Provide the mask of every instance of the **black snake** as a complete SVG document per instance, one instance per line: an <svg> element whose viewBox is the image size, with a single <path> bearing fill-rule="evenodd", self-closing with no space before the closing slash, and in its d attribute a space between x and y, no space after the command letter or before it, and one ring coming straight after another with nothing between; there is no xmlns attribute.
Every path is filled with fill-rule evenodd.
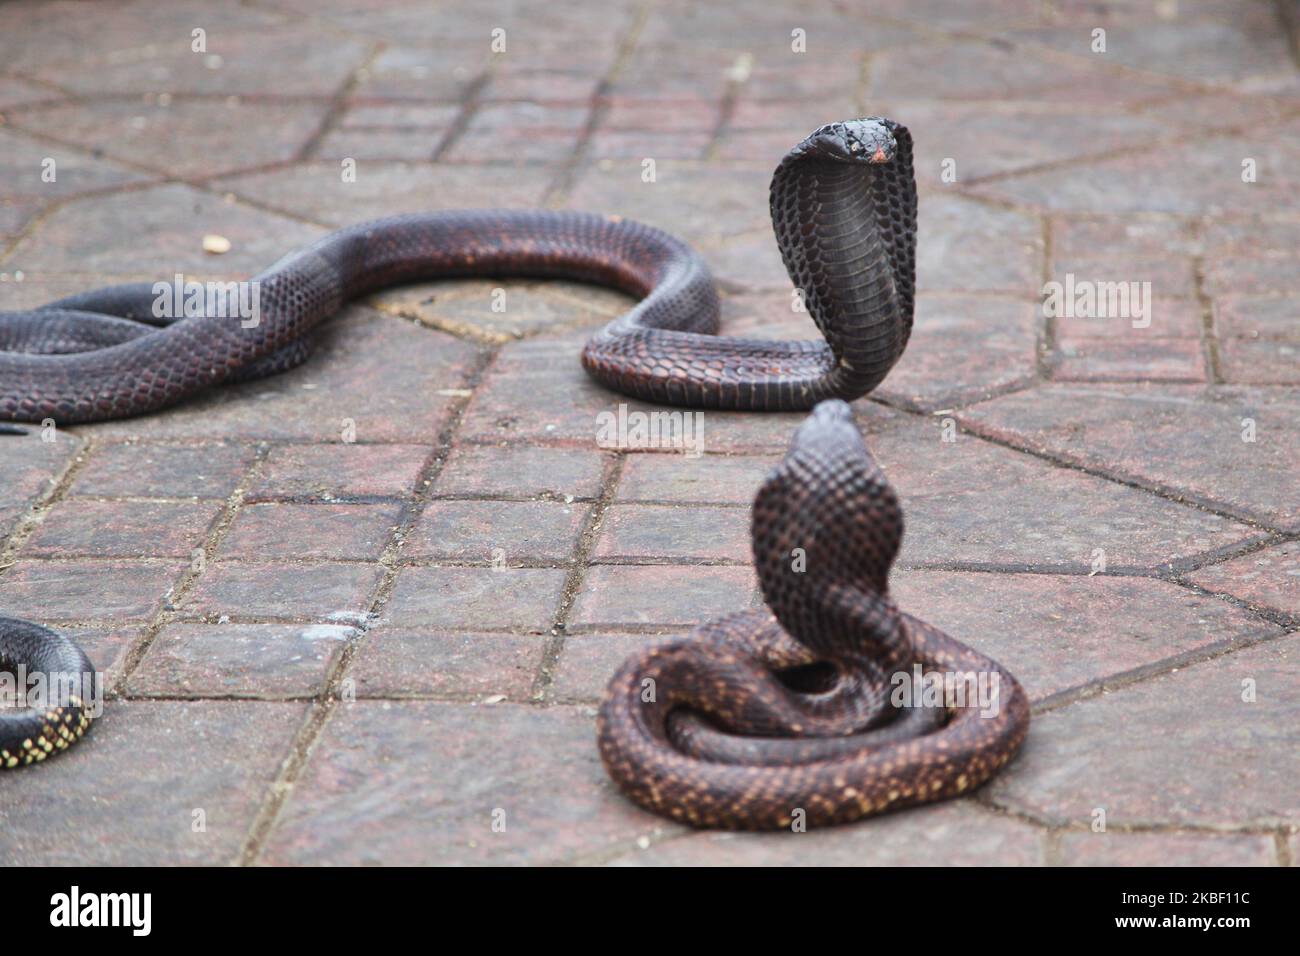
<svg viewBox="0 0 1300 956"><path fill-rule="evenodd" d="M639 297L636 307L595 334L583 349L582 364L593 377L612 389L653 402L721 409L806 410L826 399L855 399L875 387L900 357L912 329L917 205L910 133L892 120L871 118L821 126L783 157L772 178L769 207L783 262L825 341L770 341L718 336L719 301L709 270L693 249L662 231L618 217L551 211L455 211L392 217L341 229L282 259L256 277L260 310L253 324L228 315L156 316L153 284L116 286L65 298L38 309L0 314L0 420L75 424L153 412L219 383L260 377L294 366L309 357L314 329L349 300L400 282L467 276L563 277L612 286ZM750 654L774 667L803 667L810 653L793 647L770 618L742 615L702 629L718 648L660 652L619 672L601 717L601 747L611 773L634 800L692 823L740 826L780 826L796 791L804 795L811 822L828 822L973 787L1012 753L1019 738L1005 729L959 776L934 754L943 741L976 739L964 716L919 709L898 716L880 701L880 679L914 658L928 665L990 663L910 617L887 616L884 576L893 553L880 542L898 534L896 511L872 512L880 526L838 524L856 514L844 495L886 489L861 449L850 449L841 406L823 406L803 430L783 472L765 486L755 511L755 549L770 605L788 631L839 670L832 687L799 697L771 698L776 683ZM824 566L798 587L777 584L770 563L789 542L776 489L848 511L810 509L800 532L845 563L845 590L820 590ZM0 617L0 665L72 671L85 660L66 640L25 622ZM56 750L86 726L83 702L65 700L43 712L0 713L0 748L46 740ZM736 668L709 704L706 678L687 679L674 661L695 653ZM661 677L668 696L650 708L629 709L623 686L648 667ZM832 439L841 473L791 474ZM903 751L884 767L875 755L886 740ZM847 620L876 629L850 636L842 631ZM768 709L755 721L747 702L761 699ZM1021 698L1011 680L1010 712L1019 715ZM835 767L861 771L841 787ZM804 716L786 722L792 700L801 701ZM898 781L898 795L878 789L882 780Z"/></svg>

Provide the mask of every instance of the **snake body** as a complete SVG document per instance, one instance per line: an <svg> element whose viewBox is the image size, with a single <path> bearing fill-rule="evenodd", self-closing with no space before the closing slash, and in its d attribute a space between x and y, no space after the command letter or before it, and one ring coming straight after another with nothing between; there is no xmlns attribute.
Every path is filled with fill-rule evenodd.
<svg viewBox="0 0 1300 956"><path fill-rule="evenodd" d="M752 540L757 573L769 613L742 612L701 626L684 639L671 641L628 659L611 681L597 719L599 747L607 772L626 795L645 808L693 826L757 829L826 825L965 793L979 786L1015 755L1028 729L1029 711L1024 691L1001 665L897 608L888 593L888 573L902 538L903 524L899 500L864 445L845 402L823 402L796 432L788 455L762 485L753 507Z"/></svg>
<svg viewBox="0 0 1300 956"><path fill-rule="evenodd" d="M11 689L21 706L0 708L0 769L11 769L41 761L75 743L89 726L97 689L94 669L80 648L67 637L31 622L0 616L0 674L10 675L15 680Z"/></svg>
<svg viewBox="0 0 1300 956"><path fill-rule="evenodd" d="M452 277L493 276L561 277L607 285L639 297L637 306L596 333L582 350L582 365L602 385L650 402L719 409L800 410L828 399L855 399L875 387L903 353L912 326L916 222L911 138L905 126L870 117L820 127L783 157L772 178L769 207L783 262L824 341L771 341L718 336L719 300L709 269L690 247L658 229L616 217L553 211L459 211L399 216L344 228L286 256L256 277L260 308L256 323L220 313L156 317L154 284L116 286L72 296L31 311L0 313L0 421L75 424L153 412L219 384L271 375L307 359L316 327L350 300L397 283ZM784 825L800 807L812 826L960 793L980 783L1015 752L1028 718L1021 691L997 665L892 606L885 578L902 530L896 500L865 452L843 404L821 404L797 436L789 459L764 486L754 510L754 549L771 614L739 614L701 628L693 641L672 643L626 665L612 682L598 725L602 757L619 787L640 804L693 824L757 828ZM1000 718L986 721L961 708L894 708L884 694L889 676L915 663L933 669L983 670L1003 676ZM0 714L0 767L38 760L76 740L90 719L82 698L67 696L46 709ZM88 671L84 655L66 638L27 622L0 617L0 670ZM795 547L808 549L809 573L792 579L784 558ZM660 690L649 705L638 696L646 678Z"/></svg>
<svg viewBox="0 0 1300 956"><path fill-rule="evenodd" d="M0 313L0 420L76 424L157 411L219 383L274 373L306 359L313 331L347 301L397 283L452 277L489 276L561 277L611 286L639 297L638 305L594 335L582 352L582 363L594 378L611 388L648 401L700 407L763 410L805 410L825 397L857 398L877 385L903 352L912 323L916 199L910 133L888 119L869 119L830 124L807 137L782 159L772 179L769 205L783 261L826 341L783 342L718 336L719 301L708 267L692 248L658 229L615 217L557 211L456 211L398 216L343 228L285 257L257 276L259 312L255 325L212 313L155 319L156 290L147 282L82 293L29 311Z"/></svg>

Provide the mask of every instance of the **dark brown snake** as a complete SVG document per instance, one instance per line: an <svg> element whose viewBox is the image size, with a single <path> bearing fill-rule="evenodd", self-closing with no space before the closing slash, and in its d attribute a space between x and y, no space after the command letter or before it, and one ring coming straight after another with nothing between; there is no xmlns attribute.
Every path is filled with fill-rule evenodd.
<svg viewBox="0 0 1300 956"><path fill-rule="evenodd" d="M626 662L611 681L598 718L598 740L606 770L627 796L644 807L693 826L759 829L828 825L965 793L979 786L1015 755L1028 729L1029 711L1025 694L1013 676L995 662L896 607L888 593L888 574L902 539L903 521L898 499L864 445L848 404L834 399L820 404L796 433L787 456L762 484L753 506L752 541L757 574L769 612L742 612L702 625L685 638L658 645Z"/></svg>
<svg viewBox="0 0 1300 956"><path fill-rule="evenodd" d="M34 310L0 313L0 421L78 424L153 412L223 382L253 379L292 367L309 357L314 330L348 301L393 284L441 278L484 276L559 277L608 285L639 297L637 306L593 335L581 354L586 371L609 388L652 402L718 409L798 410L828 399L855 399L878 385L907 346L913 315L916 209L910 133L889 119L869 118L822 126L783 157L772 178L769 207L783 262L825 341L770 341L717 336L720 303L708 267L690 247L662 231L620 218L568 212L459 211L399 216L344 228L282 259L256 277L261 310L252 325L231 314L155 315L156 285L131 284L75 295ZM601 749L613 779L642 805L698 825L778 827L804 807L810 826L953 794L977 785L1013 754L1026 726L1023 694L1004 676L1001 721L971 722L964 710L887 707L881 682L910 663L998 670L996 665L910 617L897 615L886 596L885 576L902 528L895 501L860 446L849 441L845 405L825 405L805 425L785 466L765 485L755 509L755 550L770 607L800 647L768 616L744 614L699 629L706 642L677 643L628 664L614 681L600 721ZM0 756L21 750L20 763L67 746L87 725L85 701L67 694L39 711L0 712ZM29 623L0 617L0 668L74 673L87 665L70 641ZM811 569L796 583L781 574L786 550L807 547ZM826 687L797 688L812 660L833 663L834 677ZM639 684L649 677L661 688L655 703L640 705ZM802 517L791 512L795 500L809 507Z"/></svg>

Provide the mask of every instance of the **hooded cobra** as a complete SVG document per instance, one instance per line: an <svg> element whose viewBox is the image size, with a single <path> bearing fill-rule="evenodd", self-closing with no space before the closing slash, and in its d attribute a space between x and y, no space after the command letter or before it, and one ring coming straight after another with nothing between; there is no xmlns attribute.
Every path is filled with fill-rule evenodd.
<svg viewBox="0 0 1300 956"><path fill-rule="evenodd" d="M349 300L397 283L453 277L492 276L562 277L612 286L640 298L636 307L595 334L583 349L582 364L596 380L615 390L653 402L721 409L803 410L828 397L855 398L877 386L902 353L912 330L916 203L910 133L891 119L870 118L823 125L781 159L771 183L769 208L784 264L825 341L770 341L717 336L720 303L708 267L690 247L660 230L616 217L553 211L456 211L398 216L341 229L285 257L251 280L258 290L256 323L224 310L171 317L155 313L165 294L153 283L122 285L75 295L34 310L0 313L0 421L85 423L153 412L219 384L264 376L292 367L309 357L314 330ZM82 666L65 640L26 623L0 618L0 665L67 669ZM35 712L0 712L0 747L11 750L29 740ZM78 729L85 713L74 707Z"/></svg>
<svg viewBox="0 0 1300 956"><path fill-rule="evenodd" d="M981 785L1014 756L1028 731L1029 711L1025 693L1002 666L896 607L888 592L888 574L902 539L903 519L897 496L867 451L847 403L833 399L821 404L797 431L785 460L762 484L752 510L752 545L759 582L770 613L743 612L703 625L686 638L657 646L627 661L610 682L598 719L598 741L606 770L626 795L648 809L693 826L759 829L825 825L962 794Z"/></svg>

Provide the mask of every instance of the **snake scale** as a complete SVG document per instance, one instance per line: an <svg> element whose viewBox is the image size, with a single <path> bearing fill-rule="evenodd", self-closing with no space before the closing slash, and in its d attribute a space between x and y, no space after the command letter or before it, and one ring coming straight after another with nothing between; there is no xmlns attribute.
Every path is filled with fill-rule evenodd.
<svg viewBox="0 0 1300 956"><path fill-rule="evenodd" d="M775 341L719 336L719 298L707 266L695 251L668 233L619 217L557 211L454 211L396 216L341 229L285 257L257 276L261 311L252 325L216 313L156 318L154 284L120 285L72 296L36 309L0 314L0 421L79 424L154 412L219 384L271 375L307 360L316 328L348 301L394 284L451 277L559 277L610 286L639 298L635 307L591 336L580 357L586 372L608 388L650 402L714 409L815 411L796 435L789 454L760 490L753 514L754 554L769 612L732 615L629 661L614 678L600 712L598 738L606 769L626 795L649 809L695 825L758 828L786 826L801 812L813 826L958 794L978 785L1013 756L1027 729L1028 709L1016 681L995 663L896 608L888 597L887 574L903 531L898 501L864 447L845 403L876 387L901 356L912 328L917 207L910 132L890 119L866 118L821 126L786 154L771 177L770 212L781 257L823 341ZM38 710L0 710L0 752L33 762L77 739L89 720L84 700L67 694ZM934 706L896 707L888 691L910 667L918 673L995 674L1000 688L993 717L947 698ZM74 673L89 668L83 654L67 639L27 622L0 617L0 669ZM808 565L795 573L787 557L798 548Z"/></svg>

